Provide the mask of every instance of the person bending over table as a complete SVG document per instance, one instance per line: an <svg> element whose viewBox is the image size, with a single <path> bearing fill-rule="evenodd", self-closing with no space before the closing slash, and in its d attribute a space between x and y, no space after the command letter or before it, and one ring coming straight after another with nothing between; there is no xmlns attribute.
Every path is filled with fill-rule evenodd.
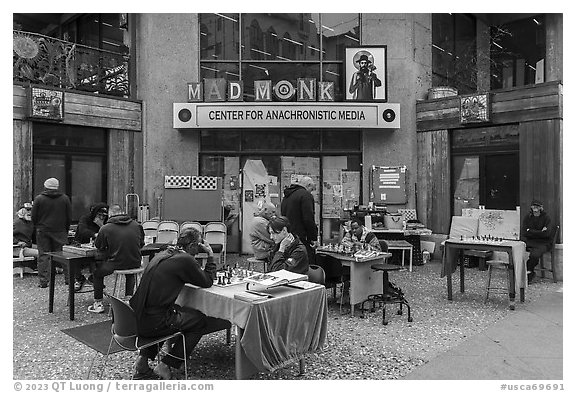
<svg viewBox="0 0 576 393"><path fill-rule="evenodd" d="M350 230L346 232L341 242L342 246L347 246L353 249L365 249L373 251L382 251L380 243L375 234L367 229L363 224L364 219L357 217L353 217L350 223Z"/></svg>
<svg viewBox="0 0 576 393"><path fill-rule="evenodd" d="M74 239L76 243L84 244L89 243L95 239L101 227L106 223L108 216L108 204L101 202L92 205L88 213L80 217ZM82 273L82 269L87 268L93 269L88 261L80 266L76 266L76 274L74 286L74 290L77 292L81 290L86 281L86 277ZM88 280L93 281L92 276Z"/></svg>
<svg viewBox="0 0 576 393"><path fill-rule="evenodd" d="M276 244L270 255L270 261L268 265L268 271L276 271L284 269L296 273L307 274L309 267L309 263L307 249L297 235L290 232L290 223L287 217L280 216L270 218L268 228L270 235Z"/></svg>
<svg viewBox="0 0 576 393"><path fill-rule="evenodd" d="M140 284L130 302L137 318L138 335L152 338L171 334L181 331L185 336L186 356L189 356L203 335L215 331L230 328L230 321L209 317L197 310L189 308L183 309L174 303L186 282L204 288L210 288L216 275L216 267L213 257L213 251L208 242L202 239L200 232L193 228L187 228L179 236L175 246L168 246L154 257L144 270ZM171 368L179 368L183 362L183 351L182 340L178 339L169 344L170 348L168 354L151 370L148 364L148 359L154 359L158 352L158 346L151 346L140 351L135 364L136 373L133 379L144 379L156 375L164 379L172 379ZM201 250L209 255L204 270L194 256Z"/></svg>
<svg viewBox="0 0 576 393"><path fill-rule="evenodd" d="M102 261L96 261L96 267L93 274L94 296L94 304L88 307L88 312L99 313L104 312L103 299L104 277L111 274L116 270L133 269L141 266L141 249L144 244L144 232L142 226L125 214L119 205L115 204L110 206L108 222L100 228L95 241L95 247L106 256L106 260ZM133 293L135 284L135 275L127 275L125 295L130 297Z"/></svg>

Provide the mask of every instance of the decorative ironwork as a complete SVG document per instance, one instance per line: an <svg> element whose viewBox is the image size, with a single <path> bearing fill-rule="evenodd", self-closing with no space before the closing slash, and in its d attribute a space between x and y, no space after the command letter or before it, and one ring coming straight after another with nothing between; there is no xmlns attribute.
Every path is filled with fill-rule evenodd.
<svg viewBox="0 0 576 393"><path fill-rule="evenodd" d="M111 52L28 32L13 31L13 80L68 89L73 89L117 96L129 97L130 91L128 73L129 55Z"/></svg>

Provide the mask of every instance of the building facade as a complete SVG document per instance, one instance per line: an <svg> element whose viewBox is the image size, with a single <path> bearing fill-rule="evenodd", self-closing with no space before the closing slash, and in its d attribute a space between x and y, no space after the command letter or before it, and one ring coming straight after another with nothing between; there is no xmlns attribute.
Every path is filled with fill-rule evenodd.
<svg viewBox="0 0 576 393"><path fill-rule="evenodd" d="M316 217L324 243L338 234L339 221L351 206L376 201L393 211L399 208L416 208L419 219L436 233L448 233L451 216L461 214L462 207L481 207L527 211L531 198L542 198L555 223L562 221L562 15L465 14L143 14L37 15L14 14L14 209L38 193L45 177L57 176L72 199L77 218L93 201L124 202L133 194L150 207L150 216L163 216L166 210L165 176L214 176L222 179L224 214L230 221L229 251L250 252L245 233L259 199L280 203L283 188L298 176L308 175L316 179ZM266 107L284 118L247 121L229 118L200 127L183 126L177 109L190 105L200 111L212 107L243 114ZM373 98L354 102L349 84L365 50L382 85L372 87ZM401 168L401 197L375 192L372 167ZM33 86L37 95L63 93L59 116L56 110L31 115ZM483 99L489 118L461 119L463 101ZM282 113L341 110L345 105L350 111L340 119L296 118ZM428 94L434 89L459 95L435 98ZM231 84L241 89L241 97L233 102ZM392 122L374 107L394 111ZM48 68L42 58L60 65ZM350 113L365 115L364 123ZM199 85L203 95L194 95Z"/></svg>

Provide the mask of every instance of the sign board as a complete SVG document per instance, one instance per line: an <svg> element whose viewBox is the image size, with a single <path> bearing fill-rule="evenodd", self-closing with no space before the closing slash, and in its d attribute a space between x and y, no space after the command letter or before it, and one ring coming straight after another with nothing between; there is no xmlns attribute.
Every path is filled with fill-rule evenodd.
<svg viewBox="0 0 576 393"><path fill-rule="evenodd" d="M406 166L384 167L386 166L374 166L371 168L370 181L370 196L369 201L375 204L385 205L390 204L407 204L406 183Z"/></svg>
<svg viewBox="0 0 576 393"><path fill-rule="evenodd" d="M478 225L478 236L486 236L501 237L505 239L520 240L520 213L519 209L513 210L479 209L470 208L468 209L462 209L462 216L476 218L479 220Z"/></svg>
<svg viewBox="0 0 576 393"><path fill-rule="evenodd" d="M393 129L400 128L400 104L378 103L280 103L255 102L251 103L229 102L217 103L173 103L173 127L177 129L202 128L319 128L370 128Z"/></svg>
<svg viewBox="0 0 576 393"><path fill-rule="evenodd" d="M29 87L28 94L29 117L40 119L62 121L64 117L64 92L62 91L36 87Z"/></svg>

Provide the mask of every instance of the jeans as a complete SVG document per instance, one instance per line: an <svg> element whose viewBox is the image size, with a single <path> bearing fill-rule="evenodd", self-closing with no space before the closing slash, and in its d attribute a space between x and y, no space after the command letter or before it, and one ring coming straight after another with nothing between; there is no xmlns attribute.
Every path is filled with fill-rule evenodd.
<svg viewBox="0 0 576 393"><path fill-rule="evenodd" d="M68 232L50 232L38 231L36 237L38 253L38 273L39 281L41 285L48 283L50 278L50 263L51 259L49 255L46 255L47 252L61 251L63 246L67 241ZM69 279L66 264L64 268L65 281L67 284Z"/></svg>
<svg viewBox="0 0 576 393"><path fill-rule="evenodd" d="M548 244L528 241L527 244L527 251L529 251L529 258L526 263L527 267L527 271L534 271L534 268L538 265L540 258L548 249Z"/></svg>
<svg viewBox="0 0 576 393"><path fill-rule="evenodd" d="M191 309L182 310L177 305L163 320L155 329L148 328L145 337L153 337L166 336L175 333L179 331L184 333L186 350L186 356L189 356L203 335L225 329L230 328L231 325L229 321L217 318L209 317L197 310ZM175 368L179 368L183 362L184 350L181 338L177 338L167 356L162 358L162 362L171 367ZM158 352L158 346L154 345L140 350L140 355L147 357L149 359L154 359Z"/></svg>
<svg viewBox="0 0 576 393"><path fill-rule="evenodd" d="M94 300L103 300L104 278L105 277L111 274L116 270L129 269L124 267L119 267L117 263L106 261L96 264L93 274ZM125 295L129 296L133 295L134 291L135 283L135 275L131 274L126 276L126 280Z"/></svg>

